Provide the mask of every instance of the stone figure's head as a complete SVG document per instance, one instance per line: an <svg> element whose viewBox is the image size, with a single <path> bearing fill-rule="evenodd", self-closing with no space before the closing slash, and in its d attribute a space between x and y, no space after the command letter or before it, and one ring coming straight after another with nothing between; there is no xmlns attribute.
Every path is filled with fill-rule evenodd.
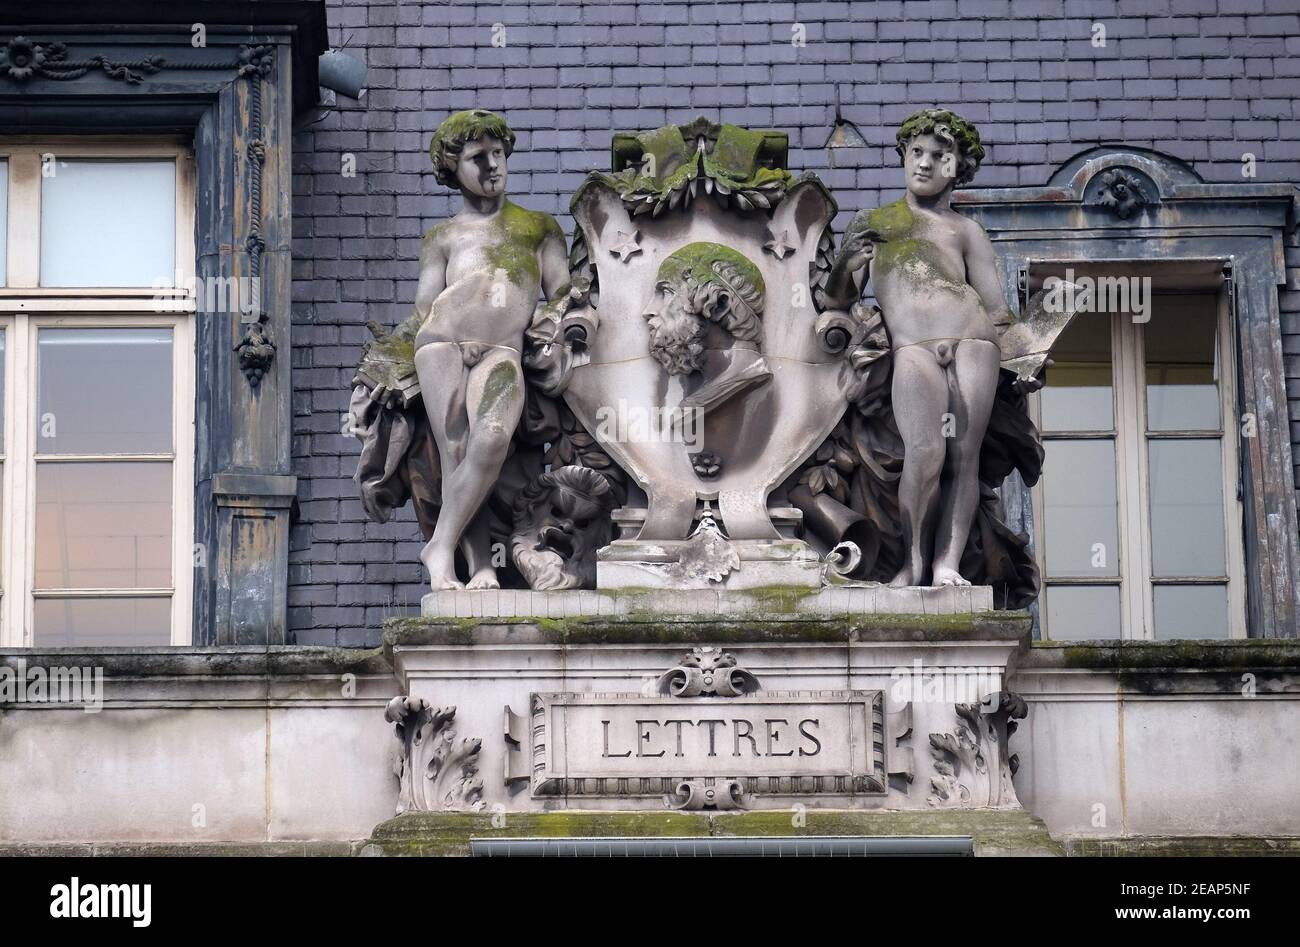
<svg viewBox="0 0 1300 947"><path fill-rule="evenodd" d="M663 261L657 274L654 296L643 314L649 325L651 354L672 375L685 375L703 369L706 354L705 339L712 324L716 324L738 341L754 342L761 338L761 316L764 305L765 285L758 267L738 251L716 243L696 242L680 248Z"/></svg>
<svg viewBox="0 0 1300 947"><path fill-rule="evenodd" d="M929 108L920 110L905 120L896 135L896 149L903 163L908 190L921 197L932 197L942 193L945 189L969 183L973 178L985 153L975 126L947 109Z"/></svg>
<svg viewBox="0 0 1300 947"><path fill-rule="evenodd" d="M614 491L605 476L591 468L564 466L541 473L520 491L514 503L512 553L515 564L532 590L595 588L597 549L609 542L612 530L609 514L616 502Z"/></svg>
<svg viewBox="0 0 1300 947"><path fill-rule="evenodd" d="M438 183L483 197L496 197L505 193L507 173L507 159L513 150L516 137L502 116L482 108L452 113L436 130L430 143L430 156Z"/></svg>

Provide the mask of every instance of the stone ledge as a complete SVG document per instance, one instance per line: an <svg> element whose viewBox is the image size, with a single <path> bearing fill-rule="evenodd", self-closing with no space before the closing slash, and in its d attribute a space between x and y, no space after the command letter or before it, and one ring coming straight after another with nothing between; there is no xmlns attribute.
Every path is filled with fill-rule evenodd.
<svg viewBox="0 0 1300 947"><path fill-rule="evenodd" d="M965 643L977 640L1027 643L1032 621L1027 612L990 612L971 615L873 615L824 619L807 616L743 620L633 616L612 619L592 618L546 619L471 619L399 618L385 622L385 651L391 658L392 648L425 645L572 645L631 644L665 645L794 643L798 644L943 643Z"/></svg>
<svg viewBox="0 0 1300 947"><path fill-rule="evenodd" d="M635 588L554 591L514 590L455 590L430 592L422 598L421 610L424 617L448 619L493 618L541 618L556 619L586 617L612 619L641 617L692 618L721 615L729 619L809 617L850 617L868 615L967 615L994 611L993 591L990 586L893 588L878 584L846 584L819 588L776 586L747 589L724 588L675 590Z"/></svg>
<svg viewBox="0 0 1300 947"><path fill-rule="evenodd" d="M861 836L965 836L973 839L976 855L1063 855L1065 849L1048 834L1043 822L1024 810L862 811L809 809L801 813L807 824L795 827L791 811L722 813L642 812L583 812L509 813L494 826L492 813L409 812L376 826L361 855L468 856L470 838L666 837Z"/></svg>
<svg viewBox="0 0 1300 947"><path fill-rule="evenodd" d="M1140 674L1190 670L1216 671L1269 670L1292 671L1300 670L1300 638L1257 638L1219 641L1191 640L1145 641L1111 640L1084 642L1035 642L1021 655L1017 667L1022 670L1090 670Z"/></svg>
<svg viewBox="0 0 1300 947"><path fill-rule="evenodd" d="M1164 856L1169 857L1300 856L1300 837L1226 836L1130 836L1112 838L1066 837L1061 840L1067 855L1094 857L1141 857Z"/></svg>
<svg viewBox="0 0 1300 947"><path fill-rule="evenodd" d="M357 855L363 843L358 841L266 841L251 842L170 843L166 842L26 843L0 843L0 857L168 857L344 857Z"/></svg>
<svg viewBox="0 0 1300 947"><path fill-rule="evenodd" d="M392 669L381 648L358 649L284 645L280 646L176 647L146 648L136 647L36 649L0 649L0 667L16 667L20 660L28 667L102 667L107 678L146 677L297 676L317 674L392 674Z"/></svg>

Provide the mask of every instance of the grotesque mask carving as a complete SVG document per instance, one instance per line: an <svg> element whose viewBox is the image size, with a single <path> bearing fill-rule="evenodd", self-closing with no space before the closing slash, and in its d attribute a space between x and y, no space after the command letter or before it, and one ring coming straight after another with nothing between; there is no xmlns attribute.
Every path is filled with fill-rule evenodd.
<svg viewBox="0 0 1300 947"><path fill-rule="evenodd" d="M540 474L522 490L515 501L512 552L515 564L533 590L553 590L595 587L596 550L609 542L611 531L609 514L615 503L614 493L607 479L597 471L577 466L565 466Z"/></svg>

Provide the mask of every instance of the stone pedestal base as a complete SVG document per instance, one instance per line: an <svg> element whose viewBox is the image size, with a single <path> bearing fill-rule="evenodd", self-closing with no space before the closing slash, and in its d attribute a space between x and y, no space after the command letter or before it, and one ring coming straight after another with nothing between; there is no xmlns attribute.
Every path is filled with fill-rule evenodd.
<svg viewBox="0 0 1300 947"><path fill-rule="evenodd" d="M388 706L403 759L399 811L451 809L518 813L560 810L631 812L827 809L865 811L1019 809L1012 778L1016 762L1006 745L1025 706L1004 687L1008 667L1027 640L1031 624L1027 613L816 615L795 611L761 618L675 617L656 614L526 620L407 619L390 622L386 638L403 693Z"/></svg>
<svg viewBox="0 0 1300 947"><path fill-rule="evenodd" d="M849 840L866 839L881 843L873 847L881 854L899 854L926 849L926 842L947 841L946 850L984 856L1063 856L1062 846L1050 836L1040 820L1024 811L871 812L818 810L805 812L689 813L612 813L578 812L498 815L465 813L408 813L378 825L359 853L372 856L460 856L489 853L491 848L474 843L490 840L546 840L557 843L564 839L677 840L673 854L720 855L711 844L743 841L751 844L725 845L726 853L759 854L781 842L801 842L805 845L781 845L781 857L811 852L817 839L835 839L847 848ZM613 844L602 855L617 854L650 846ZM574 854L573 847L558 843L545 854Z"/></svg>

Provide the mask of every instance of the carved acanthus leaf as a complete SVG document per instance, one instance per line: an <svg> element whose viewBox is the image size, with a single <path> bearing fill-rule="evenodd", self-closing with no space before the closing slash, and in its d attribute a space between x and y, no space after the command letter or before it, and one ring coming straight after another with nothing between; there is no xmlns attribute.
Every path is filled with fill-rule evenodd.
<svg viewBox="0 0 1300 947"><path fill-rule="evenodd" d="M478 757L482 741L474 737L457 740L454 725L456 707L435 707L418 697L396 697L386 707L386 719L394 724L401 751L394 768L399 780L398 814L408 811L478 811L486 805L482 799L483 781L478 772Z"/></svg>

